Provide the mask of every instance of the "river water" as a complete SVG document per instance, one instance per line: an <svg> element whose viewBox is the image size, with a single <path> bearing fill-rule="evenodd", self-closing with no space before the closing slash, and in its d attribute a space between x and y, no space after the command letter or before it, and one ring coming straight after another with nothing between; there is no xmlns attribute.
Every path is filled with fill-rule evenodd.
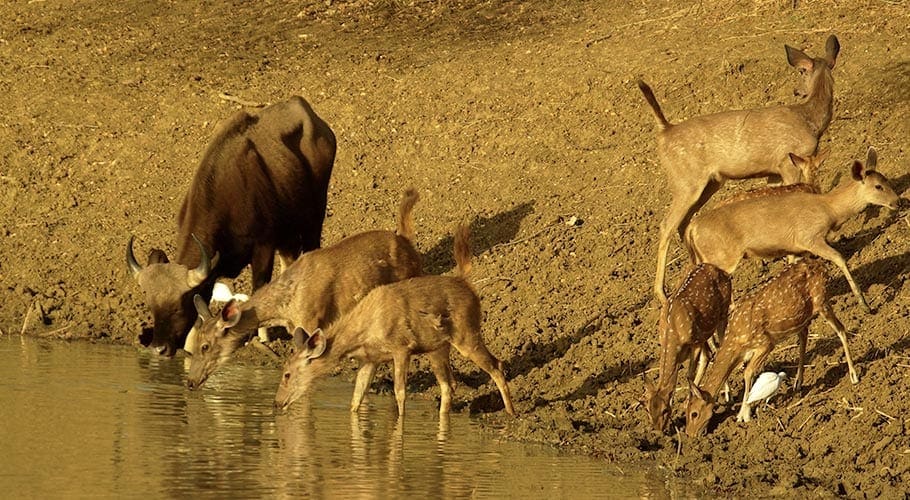
<svg viewBox="0 0 910 500"><path fill-rule="evenodd" d="M279 370L229 363L199 391L191 392L184 388L185 367L182 358L164 359L131 347L45 341L9 336L0 339L0 490L5 498L90 497L184 497L191 496L351 498L668 498L676 496L655 473L621 468L592 458L562 453L552 448L504 441L463 414L453 414L446 428L439 425L435 402L410 397L405 422L398 421L393 396L371 395L358 415L348 409L353 384L332 377L320 381L310 402L297 402L287 413L277 414L271 408Z"/></svg>

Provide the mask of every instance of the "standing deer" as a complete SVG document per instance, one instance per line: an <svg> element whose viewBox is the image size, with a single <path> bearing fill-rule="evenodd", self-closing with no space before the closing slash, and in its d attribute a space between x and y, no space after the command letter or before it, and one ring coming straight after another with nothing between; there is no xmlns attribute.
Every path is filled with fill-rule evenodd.
<svg viewBox="0 0 910 500"><path fill-rule="evenodd" d="M693 261L697 263L711 263L732 274L743 257L775 258L791 254L811 253L835 263L845 276L853 292L867 312L871 310L849 271L843 257L825 241L828 233L872 204L895 210L899 207L899 199L883 175L873 170L877 162L877 153L870 147L867 156L866 166L856 160L851 167L851 179L843 181L829 192L821 194L802 192L781 192L739 201L699 214L686 231L685 241Z"/></svg>
<svg viewBox="0 0 910 500"><path fill-rule="evenodd" d="M713 362L706 372L703 385L690 384L690 395L687 407L686 433L692 437L698 435L706 426L711 416L719 390L739 363L747 362L744 372L745 392L738 420L747 422L752 418L748 401L754 375L762 370L769 354L778 343L794 334L798 337L799 358L795 386L797 390L802 386L805 354L809 325L819 313L837 334L843 346L851 382L855 384L859 382L848 346L845 328L835 315L828 300L824 263L814 258L804 258L788 267L761 287L733 305L729 322L729 327Z"/></svg>
<svg viewBox="0 0 910 500"><path fill-rule="evenodd" d="M259 326L283 326L292 332L295 326L314 330L328 325L350 310L371 290L380 285L421 275L420 257L414 246L415 233L412 211L418 199L417 191L410 189L405 192L400 206L397 231L369 231L353 235L331 246L303 254L274 281L257 290L248 301L230 300L217 316L212 315L206 303L198 294L195 299L197 311L203 322L192 344L192 354L187 382L189 389L199 388Z"/></svg>
<svg viewBox="0 0 910 500"><path fill-rule="evenodd" d="M362 364L357 374L351 406L352 412L358 409L372 380L378 363L392 361L394 368L394 390L400 417L404 417L407 373L411 354L427 354L440 389L441 399L439 412L441 418L450 411L454 380L449 355L452 346L490 375L498 387L508 414L515 414L501 362L488 351L481 336L481 310L479 298L466 278L471 266L471 253L467 228L459 225L454 242L458 276L423 276L375 288L348 313L323 331L319 328L306 338L302 329L295 330L296 352L287 362L275 397L275 408L284 409L311 390L314 380L330 373L345 360L351 357L358 359Z"/></svg>
<svg viewBox="0 0 910 500"><path fill-rule="evenodd" d="M659 380L656 387L646 380L646 402L653 429L663 431L669 421L671 398L676 386L679 365L689 357L689 380L699 381L704 370L707 359L708 341L716 331L721 340L725 330L731 295L731 278L727 273L709 264L699 264L691 270L681 285L662 308L659 326L660 352L660 365Z"/></svg>
<svg viewBox="0 0 910 500"><path fill-rule="evenodd" d="M799 104L723 112L695 117L673 125L665 117L650 87L641 80L638 85L658 121L657 148L660 162L667 175L672 197L670 208L660 227L657 268L653 292L661 302L666 302L664 281L667 253L672 232L677 231L681 238L692 217L727 180L763 177L779 177L785 185L800 182L801 172L787 159L790 152L805 157L816 152L818 141L831 121L833 102L833 79L831 74L840 48L837 38L832 34L827 40L825 57L814 58L797 49L785 45L788 63L805 74L806 99Z"/></svg>

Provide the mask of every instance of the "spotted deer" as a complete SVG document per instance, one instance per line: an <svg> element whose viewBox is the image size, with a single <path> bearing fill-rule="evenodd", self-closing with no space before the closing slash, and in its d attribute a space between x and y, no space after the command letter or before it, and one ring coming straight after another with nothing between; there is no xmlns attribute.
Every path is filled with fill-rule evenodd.
<svg viewBox="0 0 910 500"><path fill-rule="evenodd" d="M727 273L709 264L701 264L694 267L662 308L659 325L660 359L659 379L656 388L652 382L646 380L646 405L654 429L660 431L664 430L670 418L671 399L676 386L679 367L685 359L689 359L689 380L699 381L707 363L708 341L715 332L722 340L726 324L731 295L731 278Z"/></svg>
<svg viewBox="0 0 910 500"><path fill-rule="evenodd" d="M774 193L733 203L699 214L692 222L685 234L685 242L694 263L710 263L732 274L743 257L773 258L810 253L835 263L845 276L853 292L867 312L871 311L840 253L827 243L827 234L872 204L895 210L899 207L900 200L883 175L873 170L877 162L875 149L869 148L865 166L856 160L851 167L851 178L843 181L827 193L793 192Z"/></svg>
<svg viewBox="0 0 910 500"><path fill-rule="evenodd" d="M296 352L287 360L275 398L275 408L283 409L309 393L315 380L330 373L346 359L355 357L362 363L356 378L351 410L356 411L360 406L379 363L392 361L394 369L394 390L400 418L404 416L407 372L411 355L426 353L440 388L441 400L439 411L441 417L450 411L454 379L449 358L450 348L454 347L491 376L498 388L508 414L515 414L502 364L486 347L481 334L481 310L479 298L466 278L471 266L471 253L467 228L461 225L456 232L454 243L458 276L422 276L375 288L349 312L323 331L318 329L308 336L300 329L295 331Z"/></svg>
<svg viewBox="0 0 910 500"><path fill-rule="evenodd" d="M835 315L830 305L826 288L826 272L823 262L815 258L805 258L788 266L778 275L733 305L726 333L713 362L706 372L703 385L689 383L690 395L686 413L687 417L686 434L694 437L704 430L712 414L718 392L736 366L743 362L747 363L744 372L745 389L742 406L737 419L747 422L752 418L748 401L754 375L761 371L770 353L777 344L795 334L798 339L799 358L795 384L797 390L802 386L806 345L810 323L819 313L837 334L843 347L851 382L855 384L859 381L848 346L845 328Z"/></svg>
<svg viewBox="0 0 910 500"><path fill-rule="evenodd" d="M380 285L421 275L421 258L414 246L415 235L413 209L419 197L415 190L409 188L404 195L400 206L397 231L369 231L353 235L331 246L305 253L295 261L274 281L257 290L248 301L230 300L217 315L213 315L205 301L199 295L195 299L197 311L203 322L193 341L187 385L191 389L199 388L250 336L254 329L265 326L282 326L292 331L296 326L314 330L326 326L350 310L372 289Z"/></svg>
<svg viewBox="0 0 910 500"><path fill-rule="evenodd" d="M788 63L804 73L805 99L797 104L731 111L697 116L673 125L667 120L650 87L641 80L638 85L655 116L659 130L657 134L657 150L660 162L667 175L672 197L670 208L660 226L657 269L654 287L655 296L662 302L667 301L664 287L666 262L670 239L674 230L682 237L692 217L727 180L763 177L779 177L785 185L799 182L803 174L788 159L791 152L804 157L816 152L819 139L831 122L833 103L833 71L840 46L837 38L832 34L827 40L825 56L812 57L797 49L785 45Z"/></svg>
<svg viewBox="0 0 910 500"><path fill-rule="evenodd" d="M803 172L803 181L795 184L767 186L741 192L720 201L712 208L717 208L737 202L769 195L794 192L819 193L820 191L816 179L816 174L821 165L827 158L829 154L829 149L821 150L817 155L812 155L805 159L792 153L789 154L791 162Z"/></svg>

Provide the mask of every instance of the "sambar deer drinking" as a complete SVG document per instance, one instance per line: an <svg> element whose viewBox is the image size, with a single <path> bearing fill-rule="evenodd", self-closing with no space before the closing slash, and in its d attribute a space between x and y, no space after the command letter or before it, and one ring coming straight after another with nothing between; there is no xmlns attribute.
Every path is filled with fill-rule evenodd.
<svg viewBox="0 0 910 500"><path fill-rule="evenodd" d="M727 273L709 264L698 264L690 271L678 289L662 307L659 326L660 357L659 380L657 386L646 380L646 406L651 418L652 428L662 432L670 419L670 402L676 386L679 366L685 359L689 359L689 380L700 381L707 359L708 341L715 332L721 340L726 326L731 296L731 278Z"/></svg>
<svg viewBox="0 0 910 500"><path fill-rule="evenodd" d="M439 411L441 417L449 413L455 383L449 357L451 346L470 359L492 377L502 397L506 412L511 415L515 414L502 363L488 351L481 335L481 312L480 299L466 278L471 266L471 255L468 230L465 226L458 226L453 244L458 276L422 276L375 288L348 313L323 331L319 328L306 338L301 328L295 331L296 351L286 363L275 398L275 408L283 409L309 393L315 380L330 373L348 358L357 358L362 364L357 374L351 406L352 411L359 409L379 363L392 361L394 369L394 390L400 417L404 417L407 373L411 355L426 353L440 388L441 401Z"/></svg>
<svg viewBox="0 0 910 500"><path fill-rule="evenodd" d="M707 371L702 386L690 382L690 395L686 413L687 417L686 433L694 438L706 427L712 414L718 392L738 364L747 362L744 372L745 389L742 406L737 420L749 421L751 417L748 401L754 375L760 372L773 348L781 341L796 333L798 340L799 358L795 386L796 390L802 386L806 343L811 322L819 313L837 334L843 346L851 382L855 384L859 382L848 346L845 328L835 315L830 305L826 288L827 278L824 263L816 258L807 257L789 266L762 286L734 304L731 311L728 329L713 362Z"/></svg>
<svg viewBox="0 0 910 500"><path fill-rule="evenodd" d="M657 267L653 293L662 302L666 302L664 279L669 242L674 230L682 237L692 217L727 180L763 177L779 177L785 185L799 182L803 174L791 164L787 154L792 153L805 157L815 153L819 139L831 122L833 103L833 80L831 72L835 65L840 46L837 38L833 34L827 39L825 57L814 58L797 49L785 45L788 63L805 74L806 99L797 104L723 112L693 117L672 125L664 115L650 87L641 80L638 85L658 121L657 148L660 162L667 175L672 197L670 209L660 225Z"/></svg>
<svg viewBox="0 0 910 500"><path fill-rule="evenodd" d="M732 274L743 257L773 258L810 253L835 263L845 276L853 292L867 312L871 310L849 271L843 258L826 240L828 233L859 213L871 204L897 210L900 200L884 176L875 170L877 155L874 149L869 148L865 166L856 160L851 167L851 178L843 181L827 193L795 192L775 193L728 204L700 214L693 220L685 234L685 242L693 261L697 263L711 263Z"/></svg>
<svg viewBox="0 0 910 500"><path fill-rule="evenodd" d="M314 330L326 326L348 311L374 288L380 285L421 275L420 257L414 246L415 235L413 215L413 208L418 200L417 191L410 189L405 192L400 206L397 231L369 231L353 235L331 246L305 253L289 266L277 279L258 290L245 302L230 300L216 317L201 297L196 297L196 308L203 322L195 339L186 385L191 389L199 388L259 326L283 326L290 331L297 327Z"/></svg>

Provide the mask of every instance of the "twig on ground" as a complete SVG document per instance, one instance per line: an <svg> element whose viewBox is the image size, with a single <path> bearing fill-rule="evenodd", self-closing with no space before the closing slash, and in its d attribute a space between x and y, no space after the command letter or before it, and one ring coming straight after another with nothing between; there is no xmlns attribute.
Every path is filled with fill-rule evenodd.
<svg viewBox="0 0 910 500"><path fill-rule="evenodd" d="M243 106L260 108L264 107L268 105L268 103L264 103L244 100L235 96L222 92L218 94L219 98L226 101L233 102L239 104Z"/></svg>
<svg viewBox="0 0 910 500"><path fill-rule="evenodd" d="M20 331L20 336L24 335L28 325L32 312L34 308L34 304L28 308L25 317L23 321L22 327Z"/></svg>
<svg viewBox="0 0 910 500"><path fill-rule="evenodd" d="M877 409L873 410L880 415L892 421L896 420L896 418L885 413Z"/></svg>
<svg viewBox="0 0 910 500"><path fill-rule="evenodd" d="M40 337L49 337L54 336L61 332L70 328L70 324L62 327L50 331L38 333L35 334L35 336Z"/></svg>
<svg viewBox="0 0 910 500"><path fill-rule="evenodd" d="M478 279L473 282L476 285L489 281L505 281L510 283L514 281L514 279L510 277L504 276L493 276L495 277L490 277Z"/></svg>

